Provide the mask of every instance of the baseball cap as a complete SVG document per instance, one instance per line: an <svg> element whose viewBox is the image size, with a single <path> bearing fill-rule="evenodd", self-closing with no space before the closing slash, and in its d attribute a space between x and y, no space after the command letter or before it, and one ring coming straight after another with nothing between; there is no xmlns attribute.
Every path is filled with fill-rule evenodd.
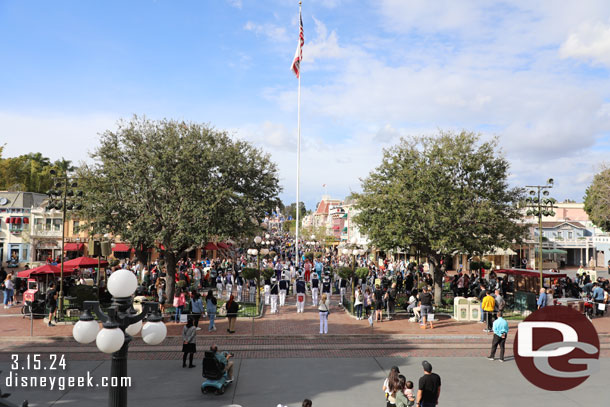
<svg viewBox="0 0 610 407"><path fill-rule="evenodd" d="M428 372L432 372L432 366L428 361L424 361L422 362L422 366L424 370L424 371Z"/></svg>

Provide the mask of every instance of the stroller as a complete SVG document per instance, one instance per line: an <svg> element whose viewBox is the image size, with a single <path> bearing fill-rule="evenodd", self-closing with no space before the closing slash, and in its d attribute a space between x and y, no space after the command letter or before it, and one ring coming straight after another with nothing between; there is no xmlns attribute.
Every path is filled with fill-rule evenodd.
<svg viewBox="0 0 610 407"><path fill-rule="evenodd" d="M224 393L227 386L228 374L224 371L224 367L220 361L215 356L214 352L210 351L205 351L202 367L202 375L207 380L202 383L201 388L202 393L207 393L214 390L218 396Z"/></svg>

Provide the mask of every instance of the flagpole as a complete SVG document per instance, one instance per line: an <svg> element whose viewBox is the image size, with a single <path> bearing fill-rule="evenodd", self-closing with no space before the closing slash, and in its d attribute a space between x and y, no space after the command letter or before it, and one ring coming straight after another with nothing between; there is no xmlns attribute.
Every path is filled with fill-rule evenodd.
<svg viewBox="0 0 610 407"><path fill-rule="evenodd" d="M298 271L299 261L300 260L299 253L299 244L300 202L300 150L301 134L300 113L301 91L301 71L299 68L298 83L298 91L297 98L298 96L297 108L298 112L297 117L297 161L296 194L296 225L295 254L295 266ZM299 16L301 16L301 2L299 2Z"/></svg>

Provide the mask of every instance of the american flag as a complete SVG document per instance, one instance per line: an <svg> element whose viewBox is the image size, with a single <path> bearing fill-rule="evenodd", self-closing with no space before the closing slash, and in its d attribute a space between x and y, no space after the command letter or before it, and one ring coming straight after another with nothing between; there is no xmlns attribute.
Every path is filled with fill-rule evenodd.
<svg viewBox="0 0 610 407"><path fill-rule="evenodd" d="M292 65L291 64L291 69L295 74L297 78L299 78L300 72L300 63L302 59L302 48L304 44L304 37L302 17L301 12L299 13L300 23L299 42L296 50Z"/></svg>

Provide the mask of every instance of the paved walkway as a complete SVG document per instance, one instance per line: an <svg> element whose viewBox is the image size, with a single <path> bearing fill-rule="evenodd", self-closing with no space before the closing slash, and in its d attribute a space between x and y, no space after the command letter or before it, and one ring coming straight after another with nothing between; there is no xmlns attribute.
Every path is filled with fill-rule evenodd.
<svg viewBox="0 0 610 407"><path fill-rule="evenodd" d="M391 366L397 365L402 373L417 386L418 379L422 374L421 357L405 357L319 358L300 359L235 360L235 380L223 395L201 394L201 363L198 359L196 369L183 369L177 360L129 361L128 375L133 380L128 392L130 406L162 407L167 406L264 407L275 406L280 403L289 407L300 407L304 398L312 399L314 407L333 406L384 406L385 402L381 386ZM550 392L541 390L525 380L512 360L502 363L489 361L484 358L426 358L443 380L439 407L483 406L503 407L547 405L555 407L594 406L606 405L607 378L610 373L610 359L601 359L601 372L592 376L577 388L564 392ZM94 386L110 373L110 362L106 361L68 362L66 370L53 373L52 377L92 375L93 388L66 388L62 390L37 387L2 389L13 394L9 400L15 402L28 398L33 406L101 407L108 405L108 389ZM33 376L50 375L43 371L20 371L19 376ZM9 371L5 371L0 379L3 384Z"/></svg>
<svg viewBox="0 0 610 407"><path fill-rule="evenodd" d="M444 316L438 316L441 320L434 322L434 329L421 330L418 323L412 323L403 318L375 323L372 328L366 319L359 321L335 304L331 308L331 313L329 317L329 334L346 335L381 335L404 334L419 335L423 334L446 335L454 336L459 335L470 336L474 335L485 336L483 332L484 324L473 322L460 322ZM319 332L319 318L317 310L309 303L304 313L297 315L293 297L288 299L290 305L280 308L280 314L270 314L267 306L263 318L238 318L235 336L314 335ZM42 319L36 319L32 322L27 318L21 318L20 307L14 307L8 310L0 309L0 337L6 336L13 337L36 336L41 337L50 336L54 337L71 336L72 332L72 325L60 325L49 328ZM207 332L208 321L204 318L199 324L203 328L198 335L221 336L227 335L227 318L218 318L217 323L217 331L212 333ZM599 334L610 334L610 316L599 318L594 318L593 323ZM181 335L183 325L172 322L167 322L169 336ZM516 327L517 321L509 321L510 327Z"/></svg>

